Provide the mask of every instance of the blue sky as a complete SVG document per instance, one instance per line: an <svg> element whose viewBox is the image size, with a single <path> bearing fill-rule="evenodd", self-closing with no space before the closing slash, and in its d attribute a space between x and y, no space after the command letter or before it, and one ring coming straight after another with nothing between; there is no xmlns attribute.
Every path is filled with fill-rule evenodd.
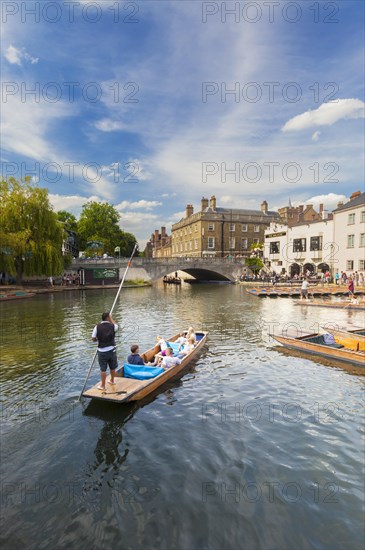
<svg viewBox="0 0 365 550"><path fill-rule="evenodd" d="M121 215L121 227L136 234L142 247L154 229L180 220L187 202L199 207L201 197L215 194L219 206L257 208L265 198L273 209L289 203L324 203L329 210L356 190L364 188L364 51L364 3L360 1L234 2L167 1L114 1L37 2L27 1L2 3L2 128L2 174L18 177L31 173L48 190L56 210L64 208L77 214L89 199L113 202Z"/></svg>

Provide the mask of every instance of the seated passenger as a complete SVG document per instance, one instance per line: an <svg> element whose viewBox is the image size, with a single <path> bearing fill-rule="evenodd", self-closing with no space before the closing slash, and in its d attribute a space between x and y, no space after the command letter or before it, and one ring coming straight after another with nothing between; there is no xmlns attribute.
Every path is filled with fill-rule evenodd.
<svg viewBox="0 0 365 550"><path fill-rule="evenodd" d="M161 336L157 336L157 343L160 347L160 352L157 353L153 362L147 364L156 366L159 363L160 359L166 355L166 351L168 348L168 346L165 340Z"/></svg>
<svg viewBox="0 0 365 550"><path fill-rule="evenodd" d="M190 338L193 338L196 342L196 335L194 330L193 327L189 327L188 331L187 332L186 337L189 341Z"/></svg>
<svg viewBox="0 0 365 550"><path fill-rule="evenodd" d="M131 353L128 357L127 359L127 363L133 365L145 365L143 358L139 355L139 346L137 345L132 345L131 348Z"/></svg>
<svg viewBox="0 0 365 550"><path fill-rule="evenodd" d="M181 364L181 359L178 357L173 357L173 352L172 348L167 348L165 357L163 357L159 365L160 366L164 368L166 370L174 366Z"/></svg>
<svg viewBox="0 0 365 550"><path fill-rule="evenodd" d="M180 358L184 358L194 349L196 342L197 341L193 338L189 338L188 342L182 349L179 353L178 356Z"/></svg>
<svg viewBox="0 0 365 550"><path fill-rule="evenodd" d="M179 350L185 345L188 343L188 339L185 337L185 333L183 332L181 332L179 338L175 341L178 345L179 343Z"/></svg>

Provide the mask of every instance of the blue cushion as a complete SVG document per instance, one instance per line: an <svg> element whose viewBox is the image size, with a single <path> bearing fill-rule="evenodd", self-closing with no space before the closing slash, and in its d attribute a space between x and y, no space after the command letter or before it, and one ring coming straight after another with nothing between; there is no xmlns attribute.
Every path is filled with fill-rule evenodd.
<svg viewBox="0 0 365 550"><path fill-rule="evenodd" d="M124 377L136 379L141 380L145 380L153 378L165 371L162 367L155 367L138 365L124 364L123 369L124 367Z"/></svg>

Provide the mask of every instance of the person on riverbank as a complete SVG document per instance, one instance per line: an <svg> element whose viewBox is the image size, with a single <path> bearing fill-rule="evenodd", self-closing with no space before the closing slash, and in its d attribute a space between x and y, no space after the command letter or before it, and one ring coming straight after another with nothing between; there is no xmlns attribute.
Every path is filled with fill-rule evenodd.
<svg viewBox="0 0 365 550"><path fill-rule="evenodd" d="M355 288L354 281L352 277L349 277L348 282L348 286L349 296L351 299L354 295L354 292Z"/></svg>
<svg viewBox="0 0 365 550"><path fill-rule="evenodd" d="M115 383L114 379L115 371L117 368L117 359L115 338L115 334L118 329L118 326L113 319L109 312L104 312L102 315L102 322L95 326L92 333L92 340L98 342L98 359L100 368L101 382L97 389L105 391L106 389L106 374L107 368L109 365L111 379L108 384L114 385Z"/></svg>
<svg viewBox="0 0 365 550"><path fill-rule="evenodd" d="M309 282L307 278L304 278L301 288L301 300L305 299L308 300L308 294Z"/></svg>
<svg viewBox="0 0 365 550"><path fill-rule="evenodd" d="M131 348L131 353L127 358L127 363L129 364L136 365L140 365L144 366L146 364L145 363L142 357L140 356L139 351L139 346L137 345L132 345Z"/></svg>
<svg viewBox="0 0 365 550"><path fill-rule="evenodd" d="M339 285L340 273L339 275L338 270L335 275L335 284L338 285Z"/></svg>

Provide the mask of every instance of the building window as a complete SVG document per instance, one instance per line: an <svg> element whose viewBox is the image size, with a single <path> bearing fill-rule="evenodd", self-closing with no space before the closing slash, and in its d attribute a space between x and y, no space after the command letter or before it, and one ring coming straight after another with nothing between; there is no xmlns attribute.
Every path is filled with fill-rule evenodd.
<svg viewBox="0 0 365 550"><path fill-rule="evenodd" d="M294 239L293 242L293 252L305 252L306 250L306 240L305 238L302 238L298 239Z"/></svg>
<svg viewBox="0 0 365 550"><path fill-rule="evenodd" d="M258 233L259 231L260 233L260 226L258 225L254 225L254 232Z"/></svg>
<svg viewBox="0 0 365 550"><path fill-rule="evenodd" d="M354 269L354 264L353 260L347 260L346 265L346 269L351 271L352 270Z"/></svg>
<svg viewBox="0 0 365 550"><path fill-rule="evenodd" d="M365 211L362 211L361 214L361 222L365 222Z"/></svg>
<svg viewBox="0 0 365 550"><path fill-rule="evenodd" d="M235 247L235 237L230 237L229 240L229 247L230 249L234 249Z"/></svg>
<svg viewBox="0 0 365 550"><path fill-rule="evenodd" d="M365 270L365 260L363 259L361 260L359 260L359 270Z"/></svg>
<svg viewBox="0 0 365 550"><path fill-rule="evenodd" d="M189 242L189 246L190 252L193 248L193 244L192 240L190 241Z"/></svg>
<svg viewBox="0 0 365 550"><path fill-rule="evenodd" d="M253 239L253 244L259 244L259 242L260 242L258 238L254 238L256 239Z"/></svg>
<svg viewBox="0 0 365 550"><path fill-rule="evenodd" d="M322 240L323 240L322 236L315 236L310 238L310 251L318 251L322 250Z"/></svg>
<svg viewBox="0 0 365 550"><path fill-rule="evenodd" d="M191 235L192 231L192 226L189 226L189 232Z"/></svg>
<svg viewBox="0 0 365 550"><path fill-rule="evenodd" d="M354 246L355 239L355 235L351 234L353 235L348 235L347 238L347 248L353 248Z"/></svg>
<svg viewBox="0 0 365 550"><path fill-rule="evenodd" d="M349 213L348 216L348 225L356 223L355 222L355 213Z"/></svg>
<svg viewBox="0 0 365 550"><path fill-rule="evenodd" d="M198 226L199 225L195 224L195 232L198 232Z"/></svg>
<svg viewBox="0 0 365 550"><path fill-rule="evenodd" d="M214 223L209 223L208 226L208 230L210 231L214 231Z"/></svg>
<svg viewBox="0 0 365 550"><path fill-rule="evenodd" d="M242 232L247 232L248 230L248 225L246 224L242 224Z"/></svg>
<svg viewBox="0 0 365 550"><path fill-rule="evenodd" d="M365 233L361 233L360 236L360 247L365 247Z"/></svg>
<svg viewBox="0 0 365 550"><path fill-rule="evenodd" d="M215 238L213 237L208 237L208 249L214 249L215 247Z"/></svg>
<svg viewBox="0 0 365 550"><path fill-rule="evenodd" d="M195 239L195 250L199 249L198 248L198 239Z"/></svg>
<svg viewBox="0 0 365 550"><path fill-rule="evenodd" d="M278 254L280 250L280 242L278 241L276 242L271 242L270 245L270 254Z"/></svg>
<svg viewBox="0 0 365 550"><path fill-rule="evenodd" d="M232 232L236 231L235 230L235 225L234 223L230 223L229 227L229 231Z"/></svg>
<svg viewBox="0 0 365 550"><path fill-rule="evenodd" d="M247 238L243 238L242 241L242 249L246 250L248 246L248 240Z"/></svg>
<svg viewBox="0 0 365 550"><path fill-rule="evenodd" d="M184 249L186 252L188 248L188 244L186 241L184 244Z"/></svg>
<svg viewBox="0 0 365 550"><path fill-rule="evenodd" d="M183 246L181 242L180 244L180 252L184 251L183 250Z"/></svg>

